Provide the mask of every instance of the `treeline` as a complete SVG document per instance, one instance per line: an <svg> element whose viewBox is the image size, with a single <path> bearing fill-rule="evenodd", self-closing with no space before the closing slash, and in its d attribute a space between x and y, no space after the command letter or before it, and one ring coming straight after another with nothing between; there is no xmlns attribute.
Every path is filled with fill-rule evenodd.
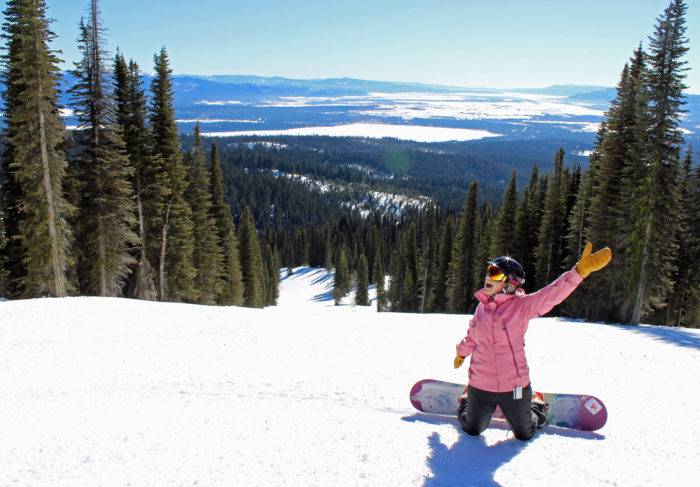
<svg viewBox="0 0 700 487"><path fill-rule="evenodd" d="M585 243L590 240L598 246L609 245L613 251L613 262L605 271L586 281L555 313L592 320L694 326L700 324L700 223L700 167L693 168L691 147L682 154L683 138L678 126L682 113L686 48L685 25L686 6L682 0L674 0L660 17L646 53L640 45L623 69L615 98L599 130L589 169L567 169L562 149L555 156L554 172L542 176L534 165L528 186L518 195L515 172L498 208L482 203L476 182L472 183L460 215L434 209L396 221L342 221L335 225L288 232L278 237L284 262L332 265L336 270L336 302L349 291L352 272L357 275L357 286L365 288L365 275L379 287L377 305L380 310L418 312L471 312L476 304L473 293L483 285L486 262L497 255L511 255L524 265L527 277L526 291L535 291L575 265ZM383 272L389 273L389 287L384 291Z"/></svg>
<svg viewBox="0 0 700 487"><path fill-rule="evenodd" d="M71 89L71 108L81 122L77 129L66 133L56 93L60 79L59 60L48 44L54 39L42 0L9 0L5 8L3 72L5 115L2 164L2 212L0 294L13 298L72 295L127 296L142 299L260 307L276 302L279 264L275 250L260 242L249 208L241 209L239 229L234 228L230 207L225 198L222 172L216 146L205 152L196 126L191 150L182 151L173 108L172 75L165 47L154 58L155 76L150 87L150 105L142 88L139 66L119 53L110 60L105 50L97 0L90 2L89 17L81 20L79 42L81 58L72 74L78 81Z"/></svg>

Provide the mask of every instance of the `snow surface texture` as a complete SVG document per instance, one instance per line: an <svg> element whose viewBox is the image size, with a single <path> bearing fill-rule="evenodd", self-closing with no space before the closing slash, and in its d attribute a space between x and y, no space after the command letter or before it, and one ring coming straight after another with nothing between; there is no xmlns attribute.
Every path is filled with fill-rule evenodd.
<svg viewBox="0 0 700 487"><path fill-rule="evenodd" d="M300 268L282 281L279 306L260 310L147 302L105 298L44 299L0 302L0 408L0 486L167 485L246 486L265 485L336 486L471 485L658 485L697 485L700 354L700 332L693 330L640 326L618 326L543 318L530 322L527 349L535 388L550 391L594 394L605 402L610 416L606 427L592 434L546 426L529 442L516 441L503 422L494 422L480 438L462 434L456 418L422 414L412 408L408 395L412 384L423 377L464 382L468 363L458 370L451 368L455 344L466 331L468 316L376 313L373 307L333 306L331 295L332 276L319 269Z"/></svg>

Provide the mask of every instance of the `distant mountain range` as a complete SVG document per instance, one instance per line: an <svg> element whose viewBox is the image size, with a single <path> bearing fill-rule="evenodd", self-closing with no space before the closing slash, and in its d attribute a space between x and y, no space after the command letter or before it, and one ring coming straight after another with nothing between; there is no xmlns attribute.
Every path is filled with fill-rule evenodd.
<svg viewBox="0 0 700 487"><path fill-rule="evenodd" d="M219 100L234 97L252 99L268 96L341 96L364 95L372 93L402 93L406 92L439 93L488 93L492 94L521 93L588 99L599 101L615 95L615 89L600 86L582 85L556 85L540 88L514 88L462 87L421 83L368 80L351 78L297 79L274 76L268 77L249 75L183 75L173 75L173 82L177 103L184 104L195 99ZM62 84L63 92L77 81L70 72L65 72ZM151 75L143 75L144 87L149 86L152 79ZM68 103L68 98L64 95L64 102Z"/></svg>
<svg viewBox="0 0 700 487"><path fill-rule="evenodd" d="M213 134L239 134L243 132L263 136L282 131L316 130L320 133L329 133L328 128L351 124L371 124L424 126L454 129L478 130L501 140L561 140L563 145L570 143L584 152L592 147L598 126L616 93L615 88L587 85L557 85L541 88L470 88L421 83L366 80L351 78L299 79L245 75L174 75L173 83L176 114L181 131L190 132L197 121L202 122L202 132ZM687 99L687 112L682 125L689 143L700 146L700 95L690 95ZM70 107L69 87L75 84L75 78L69 73L64 73L61 98L63 106ZM77 122L68 109L66 119L68 127L76 126ZM148 91L153 76L144 75L143 86Z"/></svg>

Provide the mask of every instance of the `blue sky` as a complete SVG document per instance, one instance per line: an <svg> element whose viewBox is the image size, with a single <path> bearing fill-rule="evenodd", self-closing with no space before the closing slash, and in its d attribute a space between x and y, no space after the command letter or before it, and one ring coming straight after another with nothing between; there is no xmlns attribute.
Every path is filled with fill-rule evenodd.
<svg viewBox="0 0 700 487"><path fill-rule="evenodd" d="M381 80L414 81L462 86L523 87L569 84L616 85L622 67L640 41L646 44L657 16L661 14L669 0L356 0L348 1L286 0L102 0L101 6L111 51L119 46L126 57L135 59L146 73L152 71L152 55L166 45L176 74L248 74L305 78L348 77ZM77 23L87 12L88 0L47 0L49 16L56 20L52 27L58 36L54 47L63 51L63 58L70 63L76 59ZM700 6L690 1L687 22L690 43L688 80L689 92L700 93L700 37Z"/></svg>

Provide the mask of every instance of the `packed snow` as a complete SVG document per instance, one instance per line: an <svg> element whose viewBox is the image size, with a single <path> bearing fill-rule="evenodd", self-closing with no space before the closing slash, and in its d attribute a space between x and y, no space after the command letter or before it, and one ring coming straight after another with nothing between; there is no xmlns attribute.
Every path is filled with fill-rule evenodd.
<svg viewBox="0 0 700 487"><path fill-rule="evenodd" d="M348 137L357 137L380 138L389 137L420 142L465 141L498 136L500 135L486 130L452 128L429 126L383 124L377 123L353 123L330 126L322 126L275 130L257 130L201 133L203 136L218 137L247 136L253 135L258 136L299 136L310 135Z"/></svg>
<svg viewBox="0 0 700 487"><path fill-rule="evenodd" d="M468 315L376 313L373 307L354 306L350 296L338 307L331 300L332 275L321 269L299 268L289 277L283 272L279 305L261 310L151 302L112 298L75 298L8 301L0 303L2 421L0 425L0 485L39 486L116 485L262 485L337 486L576 485L697 485L700 404L696 392L700 375L700 332L696 330L590 323L545 317L531 321L526 342L534 387L539 390L593 394L605 401L609 416L606 426L597 432L582 432L546 426L530 442L518 442L503 422L494 421L480 438L462 434L456 418L418 413L407 397L413 383L425 377L464 382L468 363L458 370L451 368L455 345L466 331Z"/></svg>

